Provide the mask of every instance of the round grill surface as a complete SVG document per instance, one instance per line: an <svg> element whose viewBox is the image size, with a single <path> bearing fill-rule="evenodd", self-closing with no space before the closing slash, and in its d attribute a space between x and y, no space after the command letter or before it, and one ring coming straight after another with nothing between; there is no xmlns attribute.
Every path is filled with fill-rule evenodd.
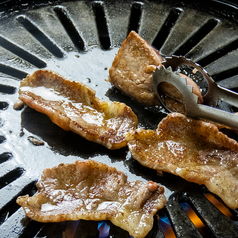
<svg viewBox="0 0 238 238"><path fill-rule="evenodd" d="M12 108L18 97L18 88L21 80L28 74L38 69L50 69L67 78L85 83L95 90L98 97L107 100L114 100L124 102L131 107L138 117L140 127L148 129L155 129L160 121L167 114L163 111L145 107L130 99L114 88L105 80L108 76L108 71L121 44L131 30L137 31L140 35L161 52L162 56L183 55L201 64L220 85L234 90L238 90L238 26L237 17L238 11L235 5L225 4L213 1L201 1L201 4L190 1L129 1L125 0L113 1L31 1L22 3L11 1L1 1L0 6L0 164L0 233L7 237L60 237L68 223L58 224L40 224L26 218L23 211L15 202L16 196L35 193L35 182L39 179L43 169L52 167L62 163L71 163L76 160L93 159L115 167L125 173L131 181L136 179L145 180L152 180L165 186L165 195L175 208L181 201L172 198L178 193L189 190L193 185L173 175L165 174L163 178L158 176L155 171L143 167L134 161L126 148L115 151L110 151L100 145L90 142L71 132L66 132L52 123L48 117L35 111L28 107L17 111ZM160 226L155 224L151 237L163 237ZM173 217L172 211L168 206L158 215ZM126 236L122 231L112 227L114 237ZM45 144L36 147L31 141L32 136ZM176 233L182 235L176 227L177 220L170 219ZM77 230L88 237L88 233L81 224ZM93 222L88 222L86 226L96 226ZM190 202L196 205L191 194ZM233 215L237 217L237 212L233 210ZM208 231L208 235L215 232Z"/></svg>

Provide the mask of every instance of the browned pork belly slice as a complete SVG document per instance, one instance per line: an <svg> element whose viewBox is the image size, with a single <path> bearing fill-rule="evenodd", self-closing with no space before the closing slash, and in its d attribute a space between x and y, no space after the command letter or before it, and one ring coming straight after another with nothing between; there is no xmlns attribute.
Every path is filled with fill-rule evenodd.
<svg viewBox="0 0 238 238"><path fill-rule="evenodd" d="M59 222L69 220L76 220L80 219L91 220L109 220L114 224L129 232L129 234L137 238L143 238L151 229L153 225L153 217L159 209L163 208L166 202L164 194L164 188L153 181L147 182L138 181L128 182L125 174L117 170L102 163L91 160L86 161L77 161L72 164L60 164L59 166L44 170L40 181L37 183L38 193L31 197L29 195L18 197L17 203L23 207L27 216L34 220L41 222Z"/></svg>
<svg viewBox="0 0 238 238"><path fill-rule="evenodd" d="M129 130L137 128L138 124L138 120L137 117L129 107L123 103L105 101L98 99L95 95L95 91L80 82L72 81L64 78L58 74L47 70L39 70L30 75L29 75L21 82L19 92L19 98L29 106L40 112L45 114L56 124L68 132L70 130L82 136L88 140L101 144L110 149L118 149L127 145L123 134Z"/></svg>
<svg viewBox="0 0 238 238"><path fill-rule="evenodd" d="M152 80L152 74L156 67L157 66L161 66L162 58L159 52L153 48L150 44L137 34L136 32L132 31L125 40L122 44L109 70L109 80L111 84L115 86L126 94L143 104L148 105L156 105L160 103L153 91Z"/></svg>
<svg viewBox="0 0 238 238"><path fill-rule="evenodd" d="M188 118L182 114L176 113L171 113L160 122L156 131L139 129L127 133L126 137L129 149L133 157L143 165L147 167L155 169L159 172L164 171L180 176L188 181L200 184L204 184L212 193L216 194L232 209L238 208L238 143L234 140L221 133L215 125L201 121Z"/></svg>
<svg viewBox="0 0 238 238"><path fill-rule="evenodd" d="M153 73L157 67L161 68L163 59L158 51L154 48L145 40L135 32L131 31L128 36L122 44L109 70L109 77L108 81L113 85L126 94L141 103L148 106L160 105L159 100L155 93L154 94L152 79ZM164 83L164 86L161 88L166 95L165 102L172 105L169 107L174 111L184 112L184 110L180 93L175 90L171 84ZM193 86L193 93L198 96L198 103L202 103L203 99L199 88L197 84L190 78L180 73L180 77L185 77L187 80L187 84Z"/></svg>

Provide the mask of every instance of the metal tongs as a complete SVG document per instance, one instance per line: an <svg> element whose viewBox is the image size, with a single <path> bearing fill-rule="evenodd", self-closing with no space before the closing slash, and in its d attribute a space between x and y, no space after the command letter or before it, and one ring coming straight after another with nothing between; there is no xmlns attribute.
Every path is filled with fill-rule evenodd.
<svg viewBox="0 0 238 238"><path fill-rule="evenodd" d="M185 115L197 119L205 119L213 121L227 126L238 130L238 115L237 115L212 107L217 105L218 101L223 101L233 106L238 107L238 94L232 91L222 87L216 84L216 83L204 69L199 65L190 60L180 56L173 56L171 57L166 57L164 62L162 62L162 67L158 68L158 66L153 74L153 85L155 93L157 94L159 98L161 103L168 111L172 112L172 110L166 106L159 92L160 83L166 82L171 84L179 90L183 97L183 104L185 108ZM204 102L206 105L197 103L198 99L198 96L194 94L192 86L187 85L187 79L180 76L177 71L179 66L183 66L181 65L193 67L195 71L199 71L203 75L207 81L208 85L208 89L207 93L203 97Z"/></svg>

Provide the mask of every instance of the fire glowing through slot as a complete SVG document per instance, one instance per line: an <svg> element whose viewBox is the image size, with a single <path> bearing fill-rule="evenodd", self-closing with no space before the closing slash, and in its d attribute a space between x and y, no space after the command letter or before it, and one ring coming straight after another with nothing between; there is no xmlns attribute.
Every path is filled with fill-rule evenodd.
<svg viewBox="0 0 238 238"><path fill-rule="evenodd" d="M180 204L186 213L189 218L200 233L202 236L203 237L210 237L210 235L211 235L209 230L207 226L202 222L195 212L188 203L182 203Z"/></svg>
<svg viewBox="0 0 238 238"><path fill-rule="evenodd" d="M98 228L97 228L99 232L99 238L105 238L109 237L110 227L110 226L107 222L103 221L99 222L98 223Z"/></svg>
<svg viewBox="0 0 238 238"><path fill-rule="evenodd" d="M188 203L181 203L181 205L184 210L190 219L199 231L202 233L202 231L205 227L205 225L203 223L194 211L190 206Z"/></svg>
<svg viewBox="0 0 238 238"><path fill-rule="evenodd" d="M167 216L165 214L164 216L160 216L160 218L159 223L162 230L164 234L165 238L176 238L176 237L173 230L171 226L171 224Z"/></svg>
<svg viewBox="0 0 238 238"><path fill-rule="evenodd" d="M231 219L235 218L234 217L231 212L230 212L228 208L227 208L212 195L208 193L205 193L204 196L215 206L226 216Z"/></svg>

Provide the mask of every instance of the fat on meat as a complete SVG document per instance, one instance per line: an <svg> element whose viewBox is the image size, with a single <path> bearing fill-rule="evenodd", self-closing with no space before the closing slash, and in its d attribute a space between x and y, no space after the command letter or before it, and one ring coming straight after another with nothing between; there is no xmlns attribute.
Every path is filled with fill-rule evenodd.
<svg viewBox="0 0 238 238"><path fill-rule="evenodd" d="M160 122L156 131L140 129L134 130L126 133L127 144L134 159L146 167L152 168L159 172L163 171L177 175L188 181L199 184L203 184L213 193L219 196L230 208L234 209L238 208L238 142L230 138L218 130L216 126L210 123L189 118L179 113L171 113Z"/></svg>
<svg viewBox="0 0 238 238"><path fill-rule="evenodd" d="M124 133L132 129L138 128L138 120L131 108L123 103L106 101L98 99L95 95L95 91L89 87L78 81L72 81L67 79L56 73L49 70L37 70L31 75L29 75L21 81L19 91L19 99L26 103L30 107L38 111L47 115L51 120L54 123L66 131L70 130L80 135L88 140L98 143L110 149L118 149L126 146L126 143Z"/></svg>
<svg viewBox="0 0 238 238"><path fill-rule="evenodd" d="M60 164L56 167L45 169L42 174L41 179L37 184L38 192L30 198L28 194L17 198L17 203L22 206L27 216L39 222L59 222L79 219L100 221L103 220L109 220L115 225L127 231L135 238L144 238L153 227L154 216L157 211L165 206L166 200L163 187L151 181L147 182L143 182L138 180L129 182L126 175L115 168L93 160L88 160L84 161L77 161L71 164Z"/></svg>

